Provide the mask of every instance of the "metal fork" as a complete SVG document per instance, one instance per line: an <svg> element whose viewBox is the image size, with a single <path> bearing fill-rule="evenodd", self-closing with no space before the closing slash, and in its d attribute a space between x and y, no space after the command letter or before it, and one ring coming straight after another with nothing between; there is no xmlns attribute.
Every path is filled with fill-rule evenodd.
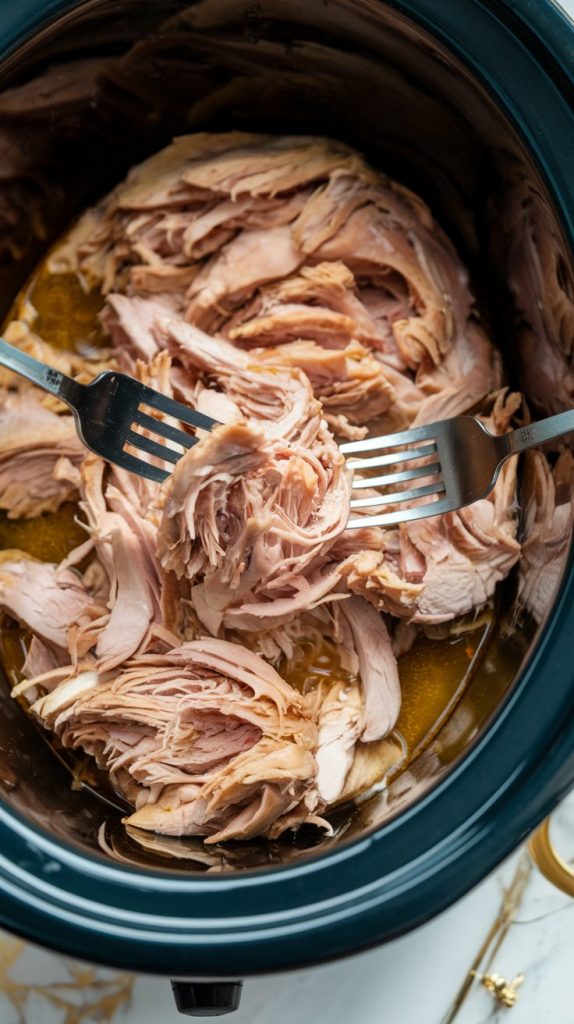
<svg viewBox="0 0 574 1024"><path fill-rule="evenodd" d="M44 364L0 339L0 364L16 372L65 402L73 412L78 433L85 446L105 459L137 474L157 482L163 481L169 474L165 469L126 451L127 447L169 463L176 463L185 451L198 442L199 438L150 414L145 409L154 410L194 428L209 430L218 424L214 419L195 411L124 374L113 371L103 372L87 385L79 383L55 369ZM156 440L138 432L138 427L158 436Z"/></svg>
<svg viewBox="0 0 574 1024"><path fill-rule="evenodd" d="M350 529L371 526L388 526L455 510L485 497L494 487L503 463L511 456L574 431L574 410L570 410L501 435L492 435L479 420L467 415L461 416L400 432L341 444L341 451L347 456L369 455L365 458L348 460L354 470L353 491L376 488L381 493L351 499L351 509L380 508L386 506L395 506L392 510L370 515L351 516L348 523ZM362 476L364 472L384 468L388 471L378 475ZM416 481L417 487L397 489L396 485L409 484Z"/></svg>
<svg viewBox="0 0 574 1024"><path fill-rule="evenodd" d="M574 431L574 409L502 435L492 435L480 421L470 416L461 416L404 431L340 445L344 456L369 456L348 461L354 470L353 491L377 489L377 493L351 499L351 510L394 506L392 510L372 515L359 514L349 519L348 528L392 525L459 509L487 495L494 486L502 465L509 456ZM219 422L185 406L126 375L111 370L102 373L88 385L81 384L0 339L0 363L58 397L72 409L80 438L87 447L106 460L159 483L170 474L167 470L132 454L126 447L174 465L200 438L151 415L145 409L154 410L196 429L211 430ZM157 441L139 432L137 428L156 434ZM379 475L369 475L372 470L389 470ZM398 488L416 481L418 486Z"/></svg>

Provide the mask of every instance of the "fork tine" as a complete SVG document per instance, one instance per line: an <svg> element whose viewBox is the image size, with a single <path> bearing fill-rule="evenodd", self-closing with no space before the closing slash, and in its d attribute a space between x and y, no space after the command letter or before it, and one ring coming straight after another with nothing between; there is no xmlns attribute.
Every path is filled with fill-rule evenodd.
<svg viewBox="0 0 574 1024"><path fill-rule="evenodd" d="M219 423L210 417L191 409L176 401L150 388L143 386L139 405L147 405L190 425L200 429L211 430Z"/></svg>
<svg viewBox="0 0 574 1024"><path fill-rule="evenodd" d="M437 425L426 426L352 442L345 442L339 446L344 455L357 454L389 448L394 448L420 441L429 443L435 441L434 432Z"/></svg>
<svg viewBox="0 0 574 1024"><path fill-rule="evenodd" d="M451 511L456 508L458 503L451 499L445 498L438 501L408 509L403 509L370 516L357 516L349 519L346 529L352 529L397 525L402 522L411 521L423 518L431 517Z"/></svg>
<svg viewBox="0 0 574 1024"><path fill-rule="evenodd" d="M138 409L136 413L134 422L140 426L180 445L186 448L192 447L197 442L198 438L185 432L162 420L159 420L154 417L150 416Z"/></svg>
<svg viewBox="0 0 574 1024"><path fill-rule="evenodd" d="M163 460L173 463L177 463L183 454L172 449L130 429L127 433L124 444L128 444L136 449L144 451L151 455Z"/></svg>
<svg viewBox="0 0 574 1024"><path fill-rule="evenodd" d="M426 485L412 490L397 491L392 493L357 499L353 499L350 504L351 508L373 507L407 501L413 501L419 498L432 494L445 493L444 482L438 481L433 484Z"/></svg>
<svg viewBox="0 0 574 1024"><path fill-rule="evenodd" d="M159 483L163 482L169 475L167 471L142 460L141 460L127 452L121 450L114 453L113 462L125 469Z"/></svg>
<svg viewBox="0 0 574 1024"><path fill-rule="evenodd" d="M440 463L433 463L433 464L406 470L401 472L388 474L375 477L369 477L353 480L352 487L353 490L365 489L380 486L385 486L397 483L403 482L422 477L431 476L438 474L441 468Z"/></svg>
<svg viewBox="0 0 574 1024"><path fill-rule="evenodd" d="M348 465L356 470L372 468L377 468L385 466L427 457L433 455L437 450L437 446L434 442L422 448L410 449L393 452L383 455L369 458L351 459L348 460Z"/></svg>

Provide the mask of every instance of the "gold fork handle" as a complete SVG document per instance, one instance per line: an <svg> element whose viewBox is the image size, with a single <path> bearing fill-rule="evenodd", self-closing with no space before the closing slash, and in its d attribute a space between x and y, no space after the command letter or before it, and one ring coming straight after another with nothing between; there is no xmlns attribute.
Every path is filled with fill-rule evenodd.
<svg viewBox="0 0 574 1024"><path fill-rule="evenodd" d="M539 827L531 837L528 843L528 849L532 859L543 876L560 890L570 896L574 898L574 871L562 858L555 849L551 841L549 833L550 820L548 817Z"/></svg>

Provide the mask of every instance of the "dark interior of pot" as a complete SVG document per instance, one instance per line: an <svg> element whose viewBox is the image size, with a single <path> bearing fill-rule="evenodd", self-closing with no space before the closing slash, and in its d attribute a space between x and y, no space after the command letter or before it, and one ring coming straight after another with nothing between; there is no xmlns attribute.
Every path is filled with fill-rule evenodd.
<svg viewBox="0 0 574 1024"><path fill-rule="evenodd" d="M190 6L173 0L91 0L50 24L6 59L0 71L0 302L3 315L34 264L76 215L124 176L130 166L182 133L233 128L278 133L312 133L337 137L364 152L373 164L422 194L454 240L471 271L474 293L488 328L503 350L509 383L526 391L532 416L557 411L570 403L566 345L574 320L574 268L546 190L515 131L475 78L420 29L381 3L364 0L317 0L304 4L266 0L241 5L230 0L206 0ZM440 722L413 753L408 767L353 811L343 808L332 839L302 832L293 840L239 844L207 850L200 840L147 837L145 845L122 830L120 810L93 793L84 781L72 786L69 772L3 685L0 712L0 790L6 804L59 839L103 856L97 834L105 824L107 846L126 862L174 870L232 869L275 864L320 852L328 844L359 837L422 796L461 758L499 710L535 640L563 571L568 545L556 543L550 562L537 529L535 478L526 464L522 476L522 537L527 541L518 571L498 592L496 614L474 633L473 657ZM556 501L571 501L567 481Z"/></svg>

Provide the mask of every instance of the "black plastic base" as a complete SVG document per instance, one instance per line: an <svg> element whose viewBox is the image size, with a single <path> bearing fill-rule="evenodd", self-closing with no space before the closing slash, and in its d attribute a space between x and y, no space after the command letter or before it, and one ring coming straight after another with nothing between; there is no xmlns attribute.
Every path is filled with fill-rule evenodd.
<svg viewBox="0 0 574 1024"><path fill-rule="evenodd" d="M237 1010L240 1003L243 981L209 982L186 982L172 981L171 983L177 1008L180 1013L190 1016L202 1017L209 1017L223 1015Z"/></svg>

